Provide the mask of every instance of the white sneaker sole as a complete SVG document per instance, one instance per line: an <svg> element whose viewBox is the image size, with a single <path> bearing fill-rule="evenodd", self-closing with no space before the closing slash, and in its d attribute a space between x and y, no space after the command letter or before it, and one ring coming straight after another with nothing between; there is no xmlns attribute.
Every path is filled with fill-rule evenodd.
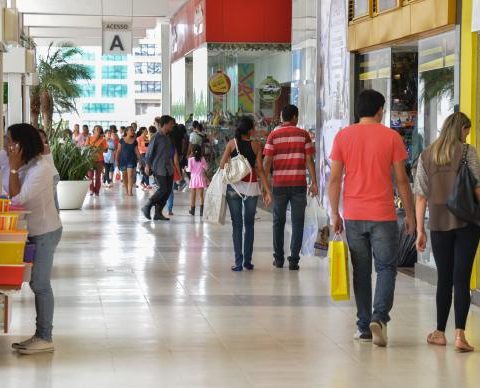
<svg viewBox="0 0 480 388"><path fill-rule="evenodd" d="M31 355L41 353L52 353L54 352L54 348L52 347L53 348L37 349L27 349L23 348L17 349L18 353L20 354L27 355Z"/></svg>
<svg viewBox="0 0 480 388"><path fill-rule="evenodd" d="M386 347L387 343L387 339L384 336L381 325L375 322L374 322L370 324L370 331L371 329L373 339L372 340L373 344L380 347Z"/></svg>

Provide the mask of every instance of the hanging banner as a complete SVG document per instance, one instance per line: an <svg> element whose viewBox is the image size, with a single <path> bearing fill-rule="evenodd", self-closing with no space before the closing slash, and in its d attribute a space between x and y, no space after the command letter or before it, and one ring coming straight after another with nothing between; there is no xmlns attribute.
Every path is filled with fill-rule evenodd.
<svg viewBox="0 0 480 388"><path fill-rule="evenodd" d="M278 81L271 76L267 76L267 77L259 86L259 94L262 101L267 102L274 102L280 97L281 93L281 86Z"/></svg>
<svg viewBox="0 0 480 388"><path fill-rule="evenodd" d="M473 0L472 19L472 32L476 32L480 31L480 0Z"/></svg>
<svg viewBox="0 0 480 388"><path fill-rule="evenodd" d="M215 74L210 77L208 85L209 85L209 89L213 94L218 95L223 95L227 94L230 90L231 86L231 80L222 70L218 70Z"/></svg>
<svg viewBox="0 0 480 388"><path fill-rule="evenodd" d="M103 22L102 41L102 55L111 54L117 54L126 55L132 53L132 39L133 41L132 24L129 22Z"/></svg>

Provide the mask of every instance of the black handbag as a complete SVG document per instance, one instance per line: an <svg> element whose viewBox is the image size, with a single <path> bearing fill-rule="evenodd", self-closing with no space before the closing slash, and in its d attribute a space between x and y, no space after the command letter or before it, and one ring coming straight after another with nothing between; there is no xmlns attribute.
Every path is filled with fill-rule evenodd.
<svg viewBox="0 0 480 388"><path fill-rule="evenodd" d="M457 176L453 190L448 199L447 204L447 208L458 218L466 222L480 226L480 208L475 193L476 183L476 179L471 172L468 166L467 154L468 152L468 145L465 145Z"/></svg>

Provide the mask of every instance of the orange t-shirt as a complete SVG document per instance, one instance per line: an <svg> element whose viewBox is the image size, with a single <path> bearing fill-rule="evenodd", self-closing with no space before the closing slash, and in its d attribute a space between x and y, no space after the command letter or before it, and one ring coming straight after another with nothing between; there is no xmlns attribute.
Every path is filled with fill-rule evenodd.
<svg viewBox="0 0 480 388"><path fill-rule="evenodd" d="M393 173L392 167L394 163L406 160L408 156L405 146L400 135L393 130L381 124L355 124L340 131L335 138L330 158L334 161L338 161L344 164L344 219L349 220L378 221L393 221L397 219L394 206Z"/></svg>
<svg viewBox="0 0 480 388"><path fill-rule="evenodd" d="M146 154L148 146L147 141L143 136L139 136L136 140L137 140L139 153L142 154Z"/></svg>
<svg viewBox="0 0 480 388"><path fill-rule="evenodd" d="M93 136L90 136L86 142L86 146L90 146L94 147L99 148L97 152L96 151L95 161L98 162L103 162L104 158L103 159L103 154L106 150L108 147L108 145L104 137L96 138L98 139L94 140Z"/></svg>

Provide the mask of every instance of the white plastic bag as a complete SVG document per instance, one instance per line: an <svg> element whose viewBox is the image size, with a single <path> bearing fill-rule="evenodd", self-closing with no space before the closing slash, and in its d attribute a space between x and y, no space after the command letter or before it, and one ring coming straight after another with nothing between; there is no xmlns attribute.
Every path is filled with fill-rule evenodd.
<svg viewBox="0 0 480 388"><path fill-rule="evenodd" d="M206 191L204 205L203 220L210 223L224 225L226 216L226 194L227 186L223 182L223 170L218 169L212 179L209 186Z"/></svg>
<svg viewBox="0 0 480 388"><path fill-rule="evenodd" d="M325 257L328 249L328 217L326 211L321 205L318 197L309 197L307 199L307 206L305 212L305 216L303 238L301 252L302 256L318 256Z"/></svg>

